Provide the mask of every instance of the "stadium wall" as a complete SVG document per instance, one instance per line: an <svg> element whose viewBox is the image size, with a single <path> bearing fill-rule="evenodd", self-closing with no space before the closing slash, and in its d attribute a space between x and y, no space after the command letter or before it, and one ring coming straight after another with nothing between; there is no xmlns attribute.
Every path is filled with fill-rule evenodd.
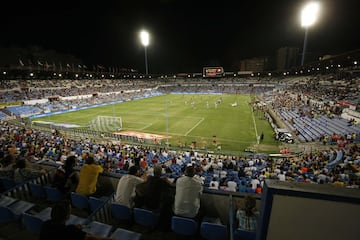
<svg viewBox="0 0 360 240"><path fill-rule="evenodd" d="M274 180L266 180L262 198L259 225L257 232L257 240L292 239L292 240L315 239L337 239L343 239L352 240L359 239L360 233L360 229L358 225L358 218L360 214L360 192L356 189L350 189L319 184L310 184L290 182L285 182Z"/></svg>

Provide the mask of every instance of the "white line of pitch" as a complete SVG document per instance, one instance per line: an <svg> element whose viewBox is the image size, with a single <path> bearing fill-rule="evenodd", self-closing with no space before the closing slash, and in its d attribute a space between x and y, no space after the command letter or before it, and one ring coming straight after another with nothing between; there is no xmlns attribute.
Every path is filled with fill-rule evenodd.
<svg viewBox="0 0 360 240"><path fill-rule="evenodd" d="M147 125L142 128L139 129L142 130L143 130L153 125L152 123L151 123Z"/></svg>
<svg viewBox="0 0 360 240"><path fill-rule="evenodd" d="M255 128L256 140L257 144L259 144L259 142L257 128L254 115L254 111L252 107L251 108L252 115L254 127Z"/></svg>
<svg viewBox="0 0 360 240"><path fill-rule="evenodd" d="M184 136L186 136L200 124L202 123L203 120L204 122L204 118L201 118L198 122L198 123L193 126L188 132L186 132Z"/></svg>

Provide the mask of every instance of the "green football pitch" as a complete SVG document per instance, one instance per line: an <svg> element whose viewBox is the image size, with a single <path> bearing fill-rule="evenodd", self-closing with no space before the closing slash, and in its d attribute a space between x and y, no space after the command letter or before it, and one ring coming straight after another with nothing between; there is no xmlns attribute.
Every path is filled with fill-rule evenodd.
<svg viewBox="0 0 360 240"><path fill-rule="evenodd" d="M170 94L98 107L45 117L31 119L34 121L46 121L55 123L72 124L76 124L86 128L90 122L100 116L121 117L122 121L122 132L128 132L147 133L161 135L166 138L160 140L162 143L167 142L173 146L184 146L189 147L192 143L197 148L212 151L233 152L242 152L246 149L252 149L262 152L271 152L278 151L277 143L273 139L273 131L267 120L262 119L262 112L253 111L249 104L251 95L213 94ZM261 135L262 132L264 136L263 141L259 142L257 136Z"/></svg>

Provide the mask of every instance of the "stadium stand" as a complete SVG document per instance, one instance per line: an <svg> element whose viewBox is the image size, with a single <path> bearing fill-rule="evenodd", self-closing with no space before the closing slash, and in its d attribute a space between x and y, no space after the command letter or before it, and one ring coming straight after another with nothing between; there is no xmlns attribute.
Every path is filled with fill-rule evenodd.
<svg viewBox="0 0 360 240"><path fill-rule="evenodd" d="M26 229L33 229L32 234L36 234L39 227L29 227L49 218L51 202L67 197L61 194L54 197L49 190L53 173L70 154L76 155L78 161L77 172L85 162L82 157L85 152L93 154L100 165L104 166L105 172L98 181L115 186L120 177L128 173L126 167L135 164L135 154L143 155L148 165L143 171L150 174L154 166L160 164L163 168L163 176L172 181L176 188L176 179L183 175L183 168L192 163L196 169L196 179L202 183L205 188L202 203L208 214L220 218L226 230L227 239L236 239L240 233L233 224L233 214L240 205L236 200L242 200L246 193L256 196L258 208L263 195L256 192L259 186L264 189L268 180L289 182L293 184L326 185L339 189L360 188L360 158L359 141L360 125L349 117L357 115L340 104L330 104L330 102L347 101L353 104L359 104L358 89L351 91L351 86L359 80L351 80L348 86L341 90L335 83L323 88L317 86L318 81L324 82L331 76L313 76L282 79L229 78L216 80L199 79L195 87L192 80L182 78L161 80L122 79L116 80L103 79L91 80L27 80L25 85L31 92L19 91L20 86L24 87L24 82L10 79L6 84L0 84L1 89L7 89L8 93L0 96L2 102L24 101L25 106L10 106L5 108L16 116L26 116L44 112L59 111L149 96L175 91L203 92L205 87L209 92L216 91L231 93L247 93L252 91L260 96L266 103L266 107L260 107L264 112L269 107L280 117L291 132L299 131L297 135L300 142L320 143L312 149L295 155L274 158L267 154L250 154L242 156L208 153L195 150L171 151L154 147L148 147L136 142L124 145L111 142L102 143L90 138L65 138L61 135L65 130L48 131L43 128L32 128L25 122L1 121L0 138L2 156L9 154L8 144L15 144L17 155L26 156L33 168L44 167L49 171L42 176L16 185L6 186L6 180L2 179L3 186L0 201L0 206L4 209L3 222L16 221L23 218ZM118 228L117 220L122 219L116 213L113 196L109 195L95 203L93 207L87 203L86 208L92 208L85 217L72 215L68 223L82 223L87 231L104 236L131 235L137 238L141 236L130 225L125 229ZM229 192L227 182L236 181L236 192ZM17 202L27 208L16 207L16 214L7 210ZM209 237L196 228L193 235L208 239ZM219 190L209 189L210 183L214 180L219 183ZM75 99L79 96L90 95L96 92L99 98L91 98ZM131 209L127 213L127 220L137 212ZM155 88L145 92L131 92L146 88ZM93 133L86 130L74 130L75 135L82 132ZM74 200L72 206L85 209L85 205L76 205ZM248 84L258 84L263 86L253 88ZM34 186L42 186L45 191L39 191ZM59 100L48 100L57 95ZM43 100L33 105L32 100ZM347 113L346 117L341 118L341 113ZM38 150L26 155L33 148ZM74 99L65 99L71 95ZM107 149L100 153L98 149ZM110 166L105 165L110 159ZM239 188L244 184L244 191ZM0 111L1 116L7 114ZM35 217L34 223L30 221ZM54 146L55 149L46 146Z"/></svg>

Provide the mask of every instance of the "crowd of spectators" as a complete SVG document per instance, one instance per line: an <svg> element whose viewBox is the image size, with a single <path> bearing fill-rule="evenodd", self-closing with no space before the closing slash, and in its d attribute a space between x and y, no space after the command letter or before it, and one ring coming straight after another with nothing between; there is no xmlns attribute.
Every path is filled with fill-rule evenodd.
<svg viewBox="0 0 360 240"><path fill-rule="evenodd" d="M271 90L276 82L268 79L260 80L256 79L235 77L234 78L206 79L187 79L177 78L155 79L88 79L74 80L58 79L38 80L34 79L30 80L11 80L1 81L0 86L0 91L6 91L6 94L0 96L0 102L10 102L31 100L38 99L46 99L52 96L66 97L86 95L96 93L103 93L122 92L132 90L155 88L159 87L164 91L168 92L173 91L179 91L196 92L207 91L231 93L247 93L255 88L252 86L258 84L256 90L263 92L267 90Z"/></svg>
<svg viewBox="0 0 360 240"><path fill-rule="evenodd" d="M0 151L2 167L1 176L11 176L10 172L12 163L16 170L13 176L23 168L23 161L30 163L31 169L37 169L33 174L41 174L40 165L35 162L50 161L62 165L69 156L75 156L77 162L73 165L84 166L89 164L87 155L91 154L95 162L101 165L105 172L111 174L128 173L130 168L135 165L142 171L152 174L156 165L162 165L162 174L173 182L183 175L186 166L190 164L195 168L195 177L205 188L218 189L227 191L260 192L265 178L311 183L324 183L340 185L347 187L359 187L360 151L358 144L350 144L338 149L331 147L322 151L315 150L292 158L282 158L275 160L264 154L251 156L235 156L204 153L193 151L178 152L158 147L154 148L141 145L133 145L110 142L101 143L91 139L70 139L58 132L46 133L38 130L15 126L3 121L1 124ZM94 188L87 194L94 194ZM341 154L341 158L336 157ZM64 168L70 168L65 165Z"/></svg>
<svg viewBox="0 0 360 240"><path fill-rule="evenodd" d="M360 104L359 89L358 85L360 80L360 78L356 78L346 81L342 79L338 80L331 75L326 75L322 76L310 77L299 79L291 84L285 85L285 87L279 88L273 93L269 92L263 96L270 102L273 109L298 110L301 115L304 116L316 117L316 115L324 114L331 116L332 114L339 115L342 109L350 105L343 105L340 103L345 102L356 107Z"/></svg>
<svg viewBox="0 0 360 240"><path fill-rule="evenodd" d="M202 220L206 214L201 209L200 198L205 188L211 191L225 191L238 192L246 194L261 194L265 179L275 179L281 181L294 181L306 184L329 184L335 187L360 188L360 148L358 144L352 144L339 149L329 148L321 151L315 150L301 154L276 158L271 158L265 154L257 154L245 157L241 156L218 155L193 151L180 152L158 148L152 148L143 146L109 142L100 142L90 139L82 139L78 140L70 139L59 132L46 133L38 130L21 127L2 121L0 131L0 160L1 164L0 173L0 178L13 178L18 182L23 182L29 179L40 176L46 172L42 167L42 163L52 163L56 168L52 186L67 194L73 191L88 196L102 197L107 196L115 191L114 201L128 206L148 209L158 213L160 230L167 231L171 230L171 217L175 215ZM255 206L255 199L247 195L236 212L236 223L238 228L254 232L257 226L258 212ZM98 184L98 174L114 176L119 176L117 188L108 192L105 185ZM344 155L340 160L334 163L338 154Z"/></svg>

